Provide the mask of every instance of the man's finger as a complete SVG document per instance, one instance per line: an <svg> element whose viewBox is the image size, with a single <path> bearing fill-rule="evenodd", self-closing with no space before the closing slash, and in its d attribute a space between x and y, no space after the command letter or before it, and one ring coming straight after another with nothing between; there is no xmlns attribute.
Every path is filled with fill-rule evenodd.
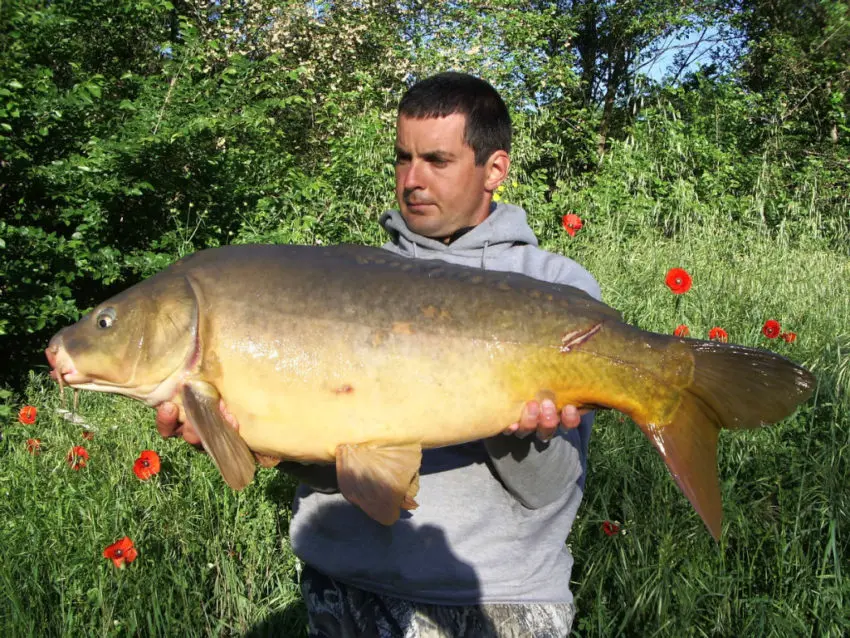
<svg viewBox="0 0 850 638"><path fill-rule="evenodd" d="M219 404L219 409L225 421L238 431L239 427L238 421L236 419L227 409L223 399L220 399Z"/></svg>
<svg viewBox="0 0 850 638"><path fill-rule="evenodd" d="M514 423L504 430L503 429L503 434L508 435L514 434L518 429L519 427L519 423L517 422L518 423Z"/></svg>
<svg viewBox="0 0 850 638"><path fill-rule="evenodd" d="M191 445L198 447L202 447L202 443L200 437L191 423L187 422L183 424L181 433L185 441Z"/></svg>
<svg viewBox="0 0 850 638"><path fill-rule="evenodd" d="M555 404L549 399L545 399L541 402L540 409L540 414L538 418L536 431L539 439L546 441L552 437L560 424L560 421Z"/></svg>
<svg viewBox="0 0 850 638"><path fill-rule="evenodd" d="M518 437L523 438L536 431L538 426L538 421L540 414L540 406L537 401L529 401L524 405L517 430L515 433Z"/></svg>
<svg viewBox="0 0 850 638"><path fill-rule="evenodd" d="M157 429L160 435L166 438L176 436L182 436L187 443L196 447L201 447L201 441L199 436L193 426L189 423L181 423L179 420L179 410L176 404L172 402L164 402L156 408L156 421Z"/></svg>
<svg viewBox="0 0 850 638"><path fill-rule="evenodd" d="M566 405L563 409L560 416L561 425L567 429L572 429L576 427L580 424L581 416L579 411L574 405Z"/></svg>
<svg viewBox="0 0 850 638"><path fill-rule="evenodd" d="M547 428L551 428L553 425L557 427L559 423L559 416L554 402L549 399L544 399L541 405L541 414L539 420L539 424Z"/></svg>
<svg viewBox="0 0 850 638"><path fill-rule="evenodd" d="M179 425L178 418L179 412L176 404L169 402L164 402L157 407L156 414L156 423L159 434L164 437L169 437L174 436L178 433Z"/></svg>

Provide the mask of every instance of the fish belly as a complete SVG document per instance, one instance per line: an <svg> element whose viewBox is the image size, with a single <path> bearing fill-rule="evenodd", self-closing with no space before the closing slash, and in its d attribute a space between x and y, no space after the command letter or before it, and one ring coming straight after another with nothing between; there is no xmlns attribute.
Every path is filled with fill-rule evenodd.
<svg viewBox="0 0 850 638"><path fill-rule="evenodd" d="M307 327L293 321L277 333L286 335L266 344L232 350L224 360L218 385L227 406L240 423L240 434L252 450L295 460L331 462L340 443L400 444L418 441L425 448L450 445L494 435L518 419L523 403L540 391L552 393L545 369L523 380L520 373L529 350L520 344L506 344L485 340L377 329L315 320Z"/></svg>

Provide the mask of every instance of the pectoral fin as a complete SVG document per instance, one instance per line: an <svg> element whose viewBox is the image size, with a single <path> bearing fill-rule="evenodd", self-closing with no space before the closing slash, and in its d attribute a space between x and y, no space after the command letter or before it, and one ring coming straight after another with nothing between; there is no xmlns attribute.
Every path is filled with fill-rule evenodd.
<svg viewBox="0 0 850 638"><path fill-rule="evenodd" d="M361 508L370 517L385 525L391 525L398 520L401 508L412 509L417 506L414 498L418 489L418 472L421 462L421 447L418 443L395 446L383 446L371 444L342 444L336 448L337 476L340 490L347 499Z"/></svg>
<svg viewBox="0 0 850 638"><path fill-rule="evenodd" d="M235 490L241 490L252 481L255 470L254 457L244 441L233 427L226 422L219 409L220 396L214 387L205 382L191 382L183 387L181 393L183 406L189 420L198 432L205 450L209 453L227 484Z"/></svg>
<svg viewBox="0 0 850 638"><path fill-rule="evenodd" d="M401 505L402 509L409 510L415 509L419 506L414 497L417 495L419 487L419 474L417 468L417 472L412 480Z"/></svg>

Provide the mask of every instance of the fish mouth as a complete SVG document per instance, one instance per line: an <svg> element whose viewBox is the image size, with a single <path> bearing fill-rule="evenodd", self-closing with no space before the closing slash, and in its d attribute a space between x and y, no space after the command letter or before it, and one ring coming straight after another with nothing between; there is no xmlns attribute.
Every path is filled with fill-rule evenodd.
<svg viewBox="0 0 850 638"><path fill-rule="evenodd" d="M172 399L178 390L187 371L186 365L193 366L198 356L197 344L190 352L185 365L177 369L164 380L154 383L140 384L129 381L112 381L79 371L71 355L65 347L61 332L52 338L44 352L50 367L49 376L58 382L62 404L64 405L64 390L67 385L75 391L82 390L119 394L141 401L153 407L165 401Z"/></svg>
<svg viewBox="0 0 850 638"><path fill-rule="evenodd" d="M65 385L75 390L75 397L77 390L108 391L114 391L122 386L111 383L81 372L77 370L72 358L62 343L61 337L56 336L50 342L44 351L51 369L48 375L58 382L63 403ZM125 394L130 392L119 392Z"/></svg>
<svg viewBox="0 0 850 638"><path fill-rule="evenodd" d="M45 352L46 357L51 368L50 373L50 377L57 381L61 389L66 385L73 387L91 383L93 379L77 370L72 359L62 343L61 337L56 337L52 338Z"/></svg>
<svg viewBox="0 0 850 638"><path fill-rule="evenodd" d="M77 372L75 370L65 371L55 369L50 371L50 376L59 383L60 386L66 385L70 387L77 388L91 384L94 380L92 378Z"/></svg>

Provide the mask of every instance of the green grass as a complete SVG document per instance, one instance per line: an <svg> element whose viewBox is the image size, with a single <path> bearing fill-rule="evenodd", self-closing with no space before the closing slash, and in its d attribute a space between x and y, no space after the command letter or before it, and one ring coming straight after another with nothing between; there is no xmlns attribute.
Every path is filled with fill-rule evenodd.
<svg viewBox="0 0 850 638"><path fill-rule="evenodd" d="M82 393L79 410L95 430L93 441L82 440L83 428L57 416L58 394L49 378L33 376L27 400L40 408L36 425L7 427L0 471L0 594L7 603L0 610L2 635L232 635L261 630L270 622L285 635L297 635L306 623L297 588L296 559L289 549L286 534L294 483L281 473L264 469L245 491L236 494L222 483L210 460L179 441L160 439L153 426L151 410L125 399L91 393ZM132 537L140 554L135 563L120 571L102 556L103 548L125 535ZM162 472L145 483L136 478L131 468L141 449L156 449L162 458ZM87 467L72 471L64 460L69 449L82 443L91 454ZM33 457L26 450L26 438L41 438L42 454Z"/></svg>
<svg viewBox="0 0 850 638"><path fill-rule="evenodd" d="M715 543L668 475L661 460L634 425L616 413L601 414L591 444L587 494L569 543L577 559L573 579L579 613L573 630L577 636L841 636L850 633L850 405L850 301L847 294L850 261L815 242L714 228L671 241L650 233L623 238L614 222L587 225L573 241L553 228L544 229L545 246L576 258L599 278L606 300L639 326L666 333L684 321L699 338L716 324L728 330L731 341L773 349L816 370L819 382L817 395L793 417L774 427L722 435L719 462L726 517L720 544ZM83 393L79 411L96 431L93 441L82 441L81 428L57 416L58 391L47 377L33 374L25 400L41 410L33 426L7 422L0 450L0 601L0 633L5 636L48 635L304 635L305 616L297 588L297 561L288 547L287 530L294 483L274 470L260 470L256 481L240 494L226 488L209 459L179 441L161 439L155 432L152 410L120 398ZM106 546L126 534L135 541L140 557L125 570L117 570L100 554ZM146 483L132 474L133 459L146 447L160 452L164 470ZM695 285L678 303L662 284L665 272L673 265L687 268ZM799 335L794 345L764 339L759 329L771 317ZM76 472L67 467L64 455L75 444L85 444L91 455L88 467ZM603 520L620 520L623 532L610 538L599 529ZM41 438L43 453L32 457L25 448L27 437Z"/></svg>
<svg viewBox="0 0 850 638"><path fill-rule="evenodd" d="M637 429L624 424L618 414L601 414L591 445L587 495L571 543L576 555L575 579L579 612L576 635L840 636L850 632L850 617L843 606L850 603L850 385L846 367L850 338L849 260L804 241L794 245L783 238L718 230L674 241L647 234L623 242L612 226L602 226L575 248L576 258L598 276L608 302L622 310L628 320L650 330L670 333L679 322L689 324L692 336L705 338L711 326L724 326L733 342L772 349L817 371L818 394L793 417L779 425L755 431L723 433L718 456L726 516L720 545L713 542ZM661 283L668 267L683 266L694 276L694 286L678 303ZM767 340L759 331L766 319L775 319L799 336L795 344ZM608 518L621 521L626 534L608 538L600 532L600 523ZM617 250L597 250L618 240Z"/></svg>

